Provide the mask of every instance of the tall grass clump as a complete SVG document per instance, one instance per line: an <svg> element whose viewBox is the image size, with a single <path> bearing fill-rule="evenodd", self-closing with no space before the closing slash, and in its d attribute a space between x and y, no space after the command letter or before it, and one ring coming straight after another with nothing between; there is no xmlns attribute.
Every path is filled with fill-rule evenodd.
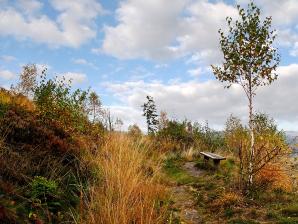
<svg viewBox="0 0 298 224"><path fill-rule="evenodd" d="M93 188L89 210L88 223L117 224L117 223L126 224L136 223L141 224L156 224L165 222L166 210L166 191L165 187L159 184L159 163L151 160L149 156L148 146L141 140L135 141L127 135L114 133L107 136L103 146L97 155L92 158L99 168L101 177L101 184Z"/></svg>

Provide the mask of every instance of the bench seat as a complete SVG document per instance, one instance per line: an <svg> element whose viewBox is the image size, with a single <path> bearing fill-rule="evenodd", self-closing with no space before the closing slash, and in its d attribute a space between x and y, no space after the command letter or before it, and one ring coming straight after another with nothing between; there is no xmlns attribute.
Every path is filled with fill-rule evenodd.
<svg viewBox="0 0 298 224"><path fill-rule="evenodd" d="M217 166L218 166L221 160L225 160L226 158L222 156L209 152L200 152L200 154L204 156L205 161L208 161L210 157L210 159L212 159L216 167Z"/></svg>

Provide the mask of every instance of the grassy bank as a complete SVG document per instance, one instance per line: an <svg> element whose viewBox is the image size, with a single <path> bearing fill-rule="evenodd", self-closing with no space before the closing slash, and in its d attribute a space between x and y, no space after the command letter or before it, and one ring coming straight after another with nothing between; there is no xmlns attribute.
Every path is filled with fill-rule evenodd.
<svg viewBox="0 0 298 224"><path fill-rule="evenodd" d="M253 192L254 196L244 194L239 188L237 180L237 175L238 165L234 158L230 156L226 161L223 161L218 169L214 168L211 163L207 165L199 158L193 158L192 161L196 163L195 167L200 171L200 176L193 177L182 165L190 160L178 155L174 158L172 154L165 162L164 171L172 181L174 181L179 186L184 185L193 196L194 204L191 208L196 209L203 223L235 223L239 224L260 223L289 223L293 224L298 222L297 210L298 203L297 186L289 179L283 179L288 177L280 174L274 183L273 182L265 187L264 185L257 187ZM263 181L268 180L268 176L263 176L258 179L260 182L262 177ZM179 218L175 223L184 223ZM289 186L291 183L291 189Z"/></svg>

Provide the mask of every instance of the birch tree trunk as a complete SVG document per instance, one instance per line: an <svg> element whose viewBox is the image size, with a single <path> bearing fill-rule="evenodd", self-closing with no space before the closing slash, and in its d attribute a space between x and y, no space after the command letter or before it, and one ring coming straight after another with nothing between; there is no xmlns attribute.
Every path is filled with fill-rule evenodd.
<svg viewBox="0 0 298 224"><path fill-rule="evenodd" d="M250 138L250 144L249 159L248 176L248 185L249 187L252 186L253 182L253 178L254 160L254 142L255 144L254 135L253 118L253 103L252 105L253 96L252 91L250 91L249 96L249 120Z"/></svg>

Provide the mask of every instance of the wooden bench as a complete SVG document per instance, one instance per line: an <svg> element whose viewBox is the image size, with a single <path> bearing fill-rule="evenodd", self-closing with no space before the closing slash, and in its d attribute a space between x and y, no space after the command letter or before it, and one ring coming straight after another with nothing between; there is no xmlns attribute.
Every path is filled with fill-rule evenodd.
<svg viewBox="0 0 298 224"><path fill-rule="evenodd" d="M218 167L218 164L219 166L221 160L225 160L226 158L216 154L209 152L200 152L200 154L204 156L204 159L206 163L207 163L209 159L212 159L213 161L215 166Z"/></svg>

